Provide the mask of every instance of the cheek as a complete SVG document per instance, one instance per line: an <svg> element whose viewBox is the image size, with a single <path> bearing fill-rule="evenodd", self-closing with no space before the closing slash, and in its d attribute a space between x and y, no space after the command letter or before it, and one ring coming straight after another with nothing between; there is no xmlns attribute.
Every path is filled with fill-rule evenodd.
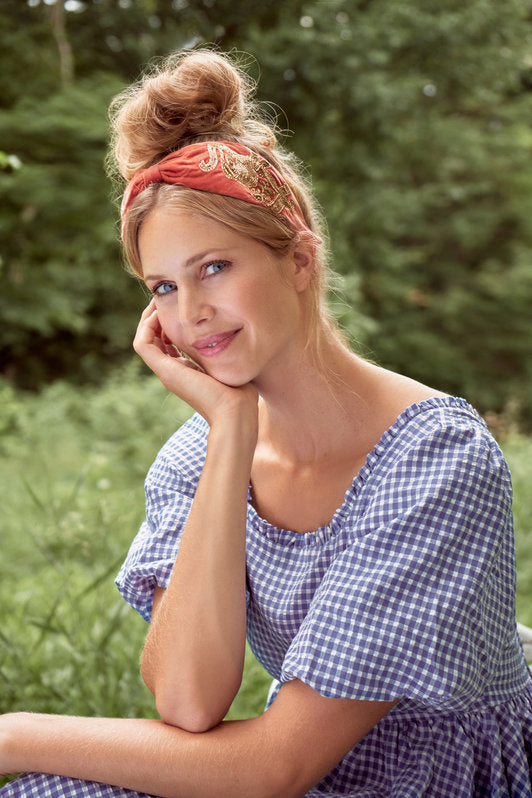
<svg viewBox="0 0 532 798"><path fill-rule="evenodd" d="M242 289L239 296L240 304L242 311L253 316L261 316L268 319L280 313L282 308L291 303L294 298L295 293L284 276L279 274L278 266L276 265L269 270L265 270L259 279L255 279L247 283Z"/></svg>
<svg viewBox="0 0 532 798"><path fill-rule="evenodd" d="M293 290L288 287L282 286L281 290L278 289L273 291L265 286L263 292L257 297L255 307L260 308L260 315L261 323L265 332L279 334L287 330L298 323L299 315L299 307L298 296Z"/></svg>
<svg viewBox="0 0 532 798"><path fill-rule="evenodd" d="M157 306L157 312L162 331L171 343L181 348L182 339L181 326L177 320L177 314L173 312L169 302L162 303L160 302Z"/></svg>

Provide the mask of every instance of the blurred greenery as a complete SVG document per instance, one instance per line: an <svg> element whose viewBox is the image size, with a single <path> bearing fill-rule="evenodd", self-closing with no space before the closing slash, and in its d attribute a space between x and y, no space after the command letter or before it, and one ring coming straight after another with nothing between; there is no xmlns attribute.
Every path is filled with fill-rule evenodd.
<svg viewBox="0 0 532 798"><path fill-rule="evenodd" d="M58 381L43 390L39 397L14 391L7 383L0 383L0 480L3 490L0 536L3 556L0 565L0 601L2 624L0 631L0 712L19 710L87 715L157 717L152 696L141 681L138 663L147 623L122 600L113 581L144 514L143 478L159 447L191 413L188 407L167 392L155 377L146 375L138 362L123 367L100 388L77 388ZM263 711L269 679L248 651L245 681L229 715L233 718L249 716Z"/></svg>
<svg viewBox="0 0 532 798"><path fill-rule="evenodd" d="M160 446L191 412L183 403L168 394L156 378L145 374L139 362L132 362L121 368L100 388L78 388L59 381L43 389L40 396L15 391L8 383L0 381L0 482L2 489L0 584L0 712L22 711L116 717L158 717L152 697L140 678L139 658L147 628L146 622L123 601L114 585L114 578L144 515L143 476ZM258 715L264 708L270 678L248 650L242 687L227 716L234 719Z"/></svg>
<svg viewBox="0 0 532 798"><path fill-rule="evenodd" d="M107 141L106 111L110 98L138 75L145 62L180 48L211 44L241 54L259 85L259 94L287 132L287 142L310 167L316 191L328 218L335 265L341 276L332 299L341 321L360 350L385 365L471 400L482 412L513 413L523 426L531 427L532 241L532 172L529 166L532 146L532 0L307 0L78 0L3 0L0 10L0 201L0 267L2 272L0 367L14 385L35 389L55 379L98 382L128 355L132 332L144 300L140 287L122 270L112 192L102 167Z"/></svg>
<svg viewBox="0 0 532 798"><path fill-rule="evenodd" d="M43 389L40 396L14 390L8 383L0 381L0 482L3 488L0 533L3 555L0 561L0 606L3 612L0 633L0 713L18 710L100 716L156 717L153 699L141 680L138 662L148 624L121 599L112 581L144 516L143 477L160 446L191 411L167 391L152 374L147 376L139 362L131 362L117 370L101 387L76 387L59 380ZM517 618L532 627L532 441L509 426L498 428L514 478L517 557ZM270 678L248 650L243 684L228 715L234 719L254 716L263 710Z"/></svg>
<svg viewBox="0 0 532 798"><path fill-rule="evenodd" d="M362 353L441 389L464 395L486 415L500 437L514 477L518 572L517 607L519 620L532 626L532 443L517 430L532 430L532 306L532 0L143 0L2 0L0 7L0 355L0 475L3 488L1 529L0 604L4 609L0 637L0 712L12 709L104 715L153 715L153 703L135 667L146 626L118 597L111 580L143 515L142 478L158 447L188 413L130 358L130 341L145 299L143 290L123 269L118 239L116 202L103 168L108 136L107 103L151 60L181 48L210 44L239 54L259 84L259 95L285 131L285 141L310 167L313 183L329 222L333 262L340 276L330 300L352 340ZM261 712L269 679L248 653L245 681L230 716L240 717Z"/></svg>

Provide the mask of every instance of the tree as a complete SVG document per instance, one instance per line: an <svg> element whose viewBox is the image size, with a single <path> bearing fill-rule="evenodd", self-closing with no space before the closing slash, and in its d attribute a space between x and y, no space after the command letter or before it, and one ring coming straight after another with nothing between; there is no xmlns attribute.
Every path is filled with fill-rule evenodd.
<svg viewBox="0 0 532 798"><path fill-rule="evenodd" d="M172 0L57 0L55 7L34 1L4 0L0 35L5 61L1 80L0 134L3 150L20 158L22 169L1 175L4 288L0 311L9 323L3 334L3 366L22 385L61 373L95 378L107 360L125 355L143 298L136 284L120 273L115 216L101 167L106 144L105 108L113 93L137 76L143 63L181 47L209 43L247 53L250 72L260 79L260 96L276 104L281 126L294 130L287 143L311 166L314 184L329 221L335 263L344 280L338 306L347 331L380 362L448 391L464 394L483 410L502 411L511 400L530 410L530 353L532 281L530 265L532 182L529 169L532 72L530 58L531 23L529 0L333 0Z"/></svg>
<svg viewBox="0 0 532 798"><path fill-rule="evenodd" d="M130 353L132 336L145 298L139 284L122 271L116 222L117 212L103 168L108 139L107 108L111 97L137 76L143 64L151 58L206 39L226 42L252 19L274 23L277 5L272 2L167 2L163 0L60 0L46 5L38 0L4 0L0 10L3 59L0 88L0 138L3 148L20 160L20 170L0 172L0 195L3 211L0 221L3 288L0 298L2 329L0 367L11 380L24 387L34 387L51 378L66 376L72 379L99 379L110 366Z"/></svg>
<svg viewBox="0 0 532 798"><path fill-rule="evenodd" d="M345 276L344 324L380 362L443 389L464 394L482 409L502 410L508 402L517 400L530 411L532 317L528 310L532 299L530 158L532 139L528 126L532 111L530 91L530 3L478 0L465 4L452 0L432 1L376 0L372 2L319 1L307 4L300 27L271 32L261 43L261 66L279 76L273 92L296 130L295 140L312 164L314 178L329 220L336 264Z"/></svg>

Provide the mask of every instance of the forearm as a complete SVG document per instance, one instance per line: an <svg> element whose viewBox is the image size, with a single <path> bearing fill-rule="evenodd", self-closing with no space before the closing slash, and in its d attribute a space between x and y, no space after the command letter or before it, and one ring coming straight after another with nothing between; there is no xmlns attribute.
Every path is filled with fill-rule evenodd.
<svg viewBox="0 0 532 798"><path fill-rule="evenodd" d="M112 784L167 798L300 798L330 771L358 741L362 739L397 702L365 701L325 698L297 679L284 684L270 709L255 719L222 723L205 733L193 734L155 720L100 719L20 714L0 716L0 773L43 772Z"/></svg>
<svg viewBox="0 0 532 798"><path fill-rule="evenodd" d="M205 734L192 734L154 720L109 719L20 714L0 717L0 762L5 772L44 772L121 786L167 798L230 798L277 795L271 781L273 774L267 734L260 734L260 719L223 724Z"/></svg>
<svg viewBox="0 0 532 798"><path fill-rule="evenodd" d="M153 619L143 655L143 676L156 697L158 708L165 720L195 731L202 731L222 720L239 686L243 668L245 637L245 534L247 495L253 447L244 424L227 423L221 431L212 427L208 443L207 457L170 581Z"/></svg>

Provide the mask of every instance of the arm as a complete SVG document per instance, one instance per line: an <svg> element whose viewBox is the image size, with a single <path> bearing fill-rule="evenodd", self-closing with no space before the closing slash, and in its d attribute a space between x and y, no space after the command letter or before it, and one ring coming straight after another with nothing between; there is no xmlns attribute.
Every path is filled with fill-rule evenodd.
<svg viewBox="0 0 532 798"><path fill-rule="evenodd" d="M163 720L193 731L203 731L222 720L239 688L242 675L245 647L245 518L250 465L243 432L226 425L225 430L212 429L209 437L206 462L167 589L158 589L151 623L142 658L142 675L149 689L154 693L158 710Z"/></svg>
<svg viewBox="0 0 532 798"><path fill-rule="evenodd" d="M300 681L295 680L284 685L271 708L260 717L245 721L225 722L202 734L192 734L158 721L122 719L95 719L54 716L18 715L0 717L0 772L41 771L118 785L168 798L250 798L300 798L330 770L393 706L395 702L372 702L324 698Z"/></svg>
<svg viewBox="0 0 532 798"><path fill-rule="evenodd" d="M180 396L203 415L210 424L206 460L191 511L183 533L178 556L167 589L158 591L142 661L142 676L155 697L162 720L190 731L204 731L222 720L239 688L243 668L245 645L245 534L247 495L252 461L257 435L257 393L250 385L236 389L225 386L176 357L175 349L166 346L154 308L150 305L143 315L135 341L135 349L155 372L167 388Z"/></svg>

